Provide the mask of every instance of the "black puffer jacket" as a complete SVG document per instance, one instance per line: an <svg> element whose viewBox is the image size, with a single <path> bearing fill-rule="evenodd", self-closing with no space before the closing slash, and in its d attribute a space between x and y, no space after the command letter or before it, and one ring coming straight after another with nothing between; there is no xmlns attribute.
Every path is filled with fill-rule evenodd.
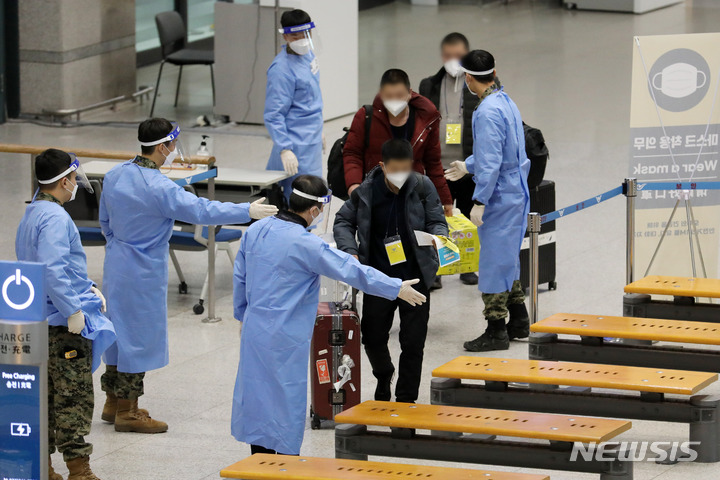
<svg viewBox="0 0 720 480"><path fill-rule="evenodd" d="M472 155L473 144L472 121L473 113L478 104L478 97L471 93L467 86L463 85L463 115L462 138L462 150L465 158ZM442 81L446 74L446 68L442 67L435 75L423 79L420 84L418 93L429 99L439 110L440 96L440 92Z"/></svg>
<svg viewBox="0 0 720 480"><path fill-rule="evenodd" d="M381 168L375 168L367 176L361 185L355 190L336 215L333 231L337 248L352 255L357 255L361 263L368 264L370 255L373 182L377 175L384 175ZM406 217L410 224L407 228L411 231L418 230L437 235L448 236L448 226L444 215L444 211L435 187L429 177L414 172L407 181L407 188L403 189L405 195ZM433 246L420 247L414 240L412 246L426 287L433 284L439 265L437 253Z"/></svg>

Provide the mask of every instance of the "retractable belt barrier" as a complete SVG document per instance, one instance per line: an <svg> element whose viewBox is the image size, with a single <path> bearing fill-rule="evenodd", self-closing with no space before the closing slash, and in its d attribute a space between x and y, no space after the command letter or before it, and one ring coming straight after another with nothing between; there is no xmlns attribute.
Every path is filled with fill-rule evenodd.
<svg viewBox="0 0 720 480"><path fill-rule="evenodd" d="M530 244L529 254L530 290L530 315L531 323L535 324L538 320L539 250L539 235L542 224L548 223L600 204L606 201L621 195L625 195L627 199L626 224L626 285L634 281L635 207L635 200L639 191L664 191L720 190L720 181L700 182L647 182L639 183L633 178L626 178L622 185L577 203L543 215L533 212L528 215L528 229Z"/></svg>
<svg viewBox="0 0 720 480"><path fill-rule="evenodd" d="M541 224L547 223L599 204L618 196L623 193L624 186L620 186L596 196L590 198L586 200L541 216Z"/></svg>

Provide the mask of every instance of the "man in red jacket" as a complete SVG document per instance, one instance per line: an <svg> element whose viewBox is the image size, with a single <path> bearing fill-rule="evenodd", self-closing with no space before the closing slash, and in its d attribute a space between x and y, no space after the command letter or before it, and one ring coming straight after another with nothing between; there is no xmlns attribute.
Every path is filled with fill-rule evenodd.
<svg viewBox="0 0 720 480"><path fill-rule="evenodd" d="M443 205L446 216L452 216L453 200L444 176L439 139L440 113L430 100L412 91L407 73L399 69L390 69L383 74L380 85L380 90L374 99L369 134L365 133L365 107L361 108L354 117L343 152L343 158L346 184L350 193L361 184L366 174L382 161L381 148L386 141L394 138L407 140L412 144L414 161L413 170L428 176L436 188Z"/></svg>

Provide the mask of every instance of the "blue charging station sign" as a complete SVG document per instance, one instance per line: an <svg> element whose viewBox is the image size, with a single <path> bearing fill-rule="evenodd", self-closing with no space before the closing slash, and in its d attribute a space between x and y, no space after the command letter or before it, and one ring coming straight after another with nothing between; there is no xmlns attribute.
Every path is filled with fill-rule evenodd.
<svg viewBox="0 0 720 480"><path fill-rule="evenodd" d="M46 300L44 292L44 265L36 263L14 262L0 262L0 319L7 320L29 321L33 322L45 320L45 314Z"/></svg>
<svg viewBox="0 0 720 480"><path fill-rule="evenodd" d="M47 436L46 421L47 395L46 377L47 347L46 298L44 287L45 266L41 264L20 262L0 262L0 480L40 480L43 476L47 477Z"/></svg>
<svg viewBox="0 0 720 480"><path fill-rule="evenodd" d="M40 423L40 370L39 366L15 365L0 365L0 430L0 480L31 480L40 479L40 447L41 441L40 434L41 430Z"/></svg>

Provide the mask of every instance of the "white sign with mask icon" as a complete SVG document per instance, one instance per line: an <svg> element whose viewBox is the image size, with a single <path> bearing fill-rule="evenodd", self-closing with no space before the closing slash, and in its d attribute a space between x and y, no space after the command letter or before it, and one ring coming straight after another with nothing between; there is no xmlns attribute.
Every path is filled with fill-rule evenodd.
<svg viewBox="0 0 720 480"><path fill-rule="evenodd" d="M637 178L639 182L707 182L720 180L720 48L720 33L650 36L635 37L632 77L630 177ZM636 204L636 269L640 275L646 272L660 239L664 238L655 261L647 274L692 276L693 272L688 237L688 224L697 235L709 278L716 278L720 271L720 191L697 189L687 192L695 218L688 222L684 200L685 191L639 191ZM671 213L677 204L678 210L671 221Z"/></svg>
<svg viewBox="0 0 720 480"><path fill-rule="evenodd" d="M699 70L696 66L681 62L665 67L661 72L654 74L652 82L652 86L667 96L674 98L684 98L694 93L699 89L706 85L708 76L705 72Z"/></svg>

